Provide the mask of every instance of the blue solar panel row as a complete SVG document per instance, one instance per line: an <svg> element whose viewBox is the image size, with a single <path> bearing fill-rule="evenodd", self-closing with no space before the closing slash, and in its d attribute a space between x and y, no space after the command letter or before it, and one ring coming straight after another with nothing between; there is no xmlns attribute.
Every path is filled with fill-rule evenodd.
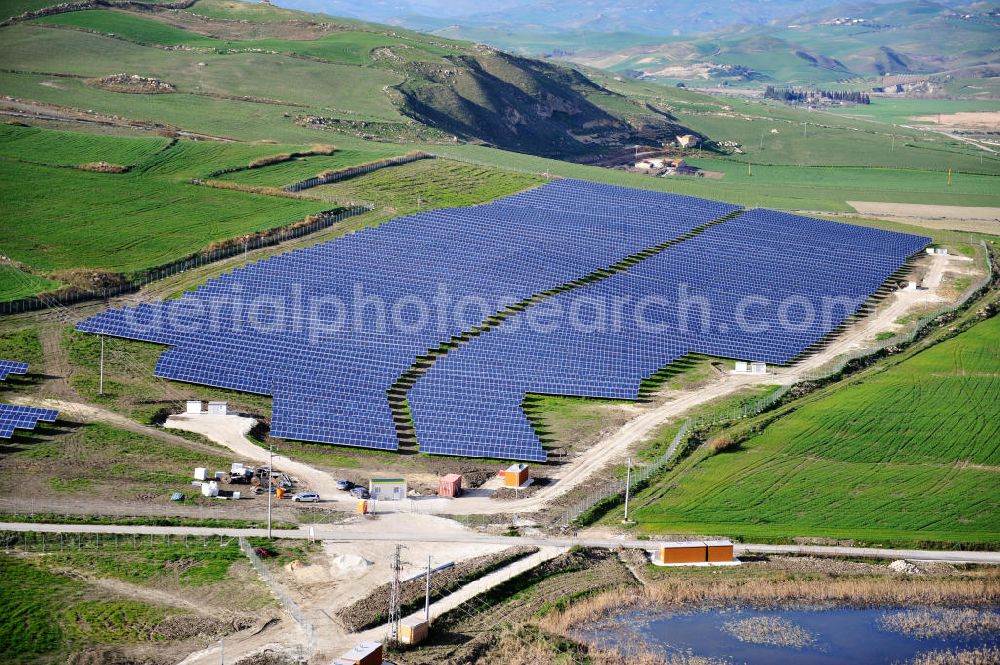
<svg viewBox="0 0 1000 665"><path fill-rule="evenodd" d="M263 260L225 274L177 300L105 312L78 324L79 330L171 345L157 363L156 376L274 396L272 436L393 450L399 445L386 392L419 356L516 302L575 280L739 210L738 206L700 199L563 179L483 206L431 211L409 216L323 244ZM419 305L439 301L449 302L449 315L427 321ZM389 303L398 325L388 327L378 303Z"/></svg>
<svg viewBox="0 0 1000 665"><path fill-rule="evenodd" d="M642 381L689 352L785 365L843 322L910 256L927 244L927 238L753 209L646 260L631 269L582 288L563 293L537 306L550 324L542 330L510 322L469 342L440 359L415 385L408 398L421 452L544 461L546 455L521 406L526 393L636 399ZM596 325L596 315L584 321L573 317L581 301L591 307L624 302L619 325Z"/></svg>
<svg viewBox="0 0 1000 665"><path fill-rule="evenodd" d="M6 404L0 404L0 438L11 438L15 429L22 429L33 430L39 421L54 422L59 412L54 410Z"/></svg>
<svg viewBox="0 0 1000 665"><path fill-rule="evenodd" d="M28 367L27 363L5 360L0 359L0 381L5 381L10 374L15 374L22 375L27 373Z"/></svg>
<svg viewBox="0 0 1000 665"><path fill-rule="evenodd" d="M36 427L38 421L55 422L58 412L54 410L25 406L19 406L0 403L0 438L11 438L15 429L26 429L31 430ZM5 380L9 374L27 374L28 364L14 361L0 360L0 380Z"/></svg>

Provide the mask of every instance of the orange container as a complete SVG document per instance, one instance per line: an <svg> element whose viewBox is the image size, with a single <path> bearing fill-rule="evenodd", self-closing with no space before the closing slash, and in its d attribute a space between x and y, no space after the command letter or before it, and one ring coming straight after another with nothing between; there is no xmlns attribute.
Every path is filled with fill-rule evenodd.
<svg viewBox="0 0 1000 665"><path fill-rule="evenodd" d="M284 496L285 492L284 488L280 487L278 487L277 489L276 487L275 495L277 499L282 499Z"/></svg>
<svg viewBox="0 0 1000 665"><path fill-rule="evenodd" d="M729 562L734 560L734 550L732 542L728 540L719 540L717 541L706 541L707 555L707 561L712 562Z"/></svg>
<svg viewBox="0 0 1000 665"><path fill-rule="evenodd" d="M659 550L660 559L660 563L667 564L694 563L702 563L707 561L707 548L705 543L701 541L683 541L675 542L661 543Z"/></svg>

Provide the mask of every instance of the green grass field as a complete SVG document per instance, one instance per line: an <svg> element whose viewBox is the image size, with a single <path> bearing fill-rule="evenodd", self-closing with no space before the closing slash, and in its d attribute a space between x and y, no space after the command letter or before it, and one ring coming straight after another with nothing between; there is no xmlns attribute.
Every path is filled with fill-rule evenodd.
<svg viewBox="0 0 1000 665"><path fill-rule="evenodd" d="M0 161L0 204L8 215L3 253L37 270L46 272L82 268L103 269L125 273L156 266L204 248L213 242L242 234L290 224L326 207L321 202L270 197L169 182L132 174L114 175L92 173Z"/></svg>
<svg viewBox="0 0 1000 665"><path fill-rule="evenodd" d="M989 100L916 99L891 99L877 98L869 105L831 109L831 112L839 115L869 119L884 123L915 124L934 124L927 121L915 121L914 118L918 117L965 112L997 111L1000 107L1000 103ZM988 80L982 81L988 85Z"/></svg>
<svg viewBox="0 0 1000 665"><path fill-rule="evenodd" d="M107 136L85 133L47 130L38 128L9 125L0 125L0 157L36 162L57 166L74 166L101 161L124 166L130 166L147 160L168 146L167 139L156 138Z"/></svg>
<svg viewBox="0 0 1000 665"><path fill-rule="evenodd" d="M73 650L95 644L124 644L157 640L156 627L167 619L188 614L182 610L160 607L134 600L97 593L85 583L66 575L54 572L47 566L4 553L0 558L0 580L6 590L0 599L0 647L10 662L32 663L62 662Z"/></svg>
<svg viewBox="0 0 1000 665"><path fill-rule="evenodd" d="M177 46L212 49L222 51L251 49L296 54L342 64L357 65L373 64L370 51L379 47L404 45L412 49L413 43L378 33L359 31L344 31L309 40L258 39L244 40L225 40L208 37L174 27L162 22L117 11L97 10L53 15L33 21L39 25L57 25L114 35L118 38L144 45ZM426 44L417 44L422 57L410 59L429 59L449 53L449 51Z"/></svg>
<svg viewBox="0 0 1000 665"><path fill-rule="evenodd" d="M361 150L354 149L340 150L332 155L307 156L290 161L264 167L224 174L216 178L219 180L240 183L253 186L280 187L313 177L326 170L340 169L383 158L402 154L398 146L380 144L372 144L371 149Z"/></svg>
<svg viewBox="0 0 1000 665"><path fill-rule="evenodd" d="M542 184L544 180L537 176L466 164L450 160L430 159L384 169L348 180L315 188L309 191L336 201L354 201L363 200L375 203L378 207L391 208L401 213L427 208L473 205L511 194Z"/></svg>
<svg viewBox="0 0 1000 665"><path fill-rule="evenodd" d="M750 540L801 536L862 539L871 542L899 541L992 544L1000 543L1000 492L994 478L1000 465L1000 356L996 342L1000 335L1000 318L993 318L882 372L854 382L836 392L807 401L731 452L696 456L681 470L637 495L632 513L645 533L727 534Z"/></svg>

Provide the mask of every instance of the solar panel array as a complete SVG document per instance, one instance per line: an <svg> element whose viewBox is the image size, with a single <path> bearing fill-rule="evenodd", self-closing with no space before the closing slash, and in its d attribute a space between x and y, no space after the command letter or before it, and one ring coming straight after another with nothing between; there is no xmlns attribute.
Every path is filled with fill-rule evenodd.
<svg viewBox="0 0 1000 665"><path fill-rule="evenodd" d="M39 421L54 422L58 414L55 410L24 406L5 404L0 403L0 438L11 438L15 429L22 429L33 430Z"/></svg>
<svg viewBox="0 0 1000 665"><path fill-rule="evenodd" d="M490 315L527 298L575 280L739 210L738 206L700 199L563 179L486 205L457 209L444 209L412 215L323 244L256 262L213 280L177 300L105 312L78 324L79 330L171 345L157 362L156 376L273 396L272 436L391 450L399 446L386 392L420 355L480 323ZM469 316L448 316L426 324L418 307L401 307L397 313L403 325L385 329L374 308L357 306L373 299L394 303L432 303L444 291L458 301L473 304ZM281 303L281 322L274 308L273 329L263 330L260 311L247 306L251 301ZM324 326L342 314L333 301L353 304L349 324Z"/></svg>
<svg viewBox="0 0 1000 665"><path fill-rule="evenodd" d="M4 404L0 403L0 438L11 438L15 429L22 429L33 430L37 425L38 421L54 422L58 414L55 410L24 406ZM11 374L27 374L28 364L14 361L0 360L0 380L5 380Z"/></svg>
<svg viewBox="0 0 1000 665"><path fill-rule="evenodd" d="M0 381L5 381L10 374L15 374L22 375L27 373L28 367L27 363L5 360L0 359Z"/></svg>
<svg viewBox="0 0 1000 665"><path fill-rule="evenodd" d="M546 454L521 406L526 393L636 399L642 381L689 352L781 364L787 363L843 322L910 256L927 244L928 238L753 209L643 261L631 269L579 289L564 292L537 306L545 312L546 327L515 326L513 320L448 353L417 381L408 398L421 452L544 461ZM606 316L601 326L596 303L605 303L605 313L614 302L626 302L618 326ZM581 320L582 303L588 303L595 315Z"/></svg>

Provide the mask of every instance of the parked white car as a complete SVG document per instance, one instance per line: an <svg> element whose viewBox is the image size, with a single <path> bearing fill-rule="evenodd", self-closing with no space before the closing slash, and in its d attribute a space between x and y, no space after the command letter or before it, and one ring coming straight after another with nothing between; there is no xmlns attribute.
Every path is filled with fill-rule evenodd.
<svg viewBox="0 0 1000 665"><path fill-rule="evenodd" d="M297 493L293 495L292 500L296 502L318 502L321 500L319 494L315 492L305 491L307 492L303 492Z"/></svg>

